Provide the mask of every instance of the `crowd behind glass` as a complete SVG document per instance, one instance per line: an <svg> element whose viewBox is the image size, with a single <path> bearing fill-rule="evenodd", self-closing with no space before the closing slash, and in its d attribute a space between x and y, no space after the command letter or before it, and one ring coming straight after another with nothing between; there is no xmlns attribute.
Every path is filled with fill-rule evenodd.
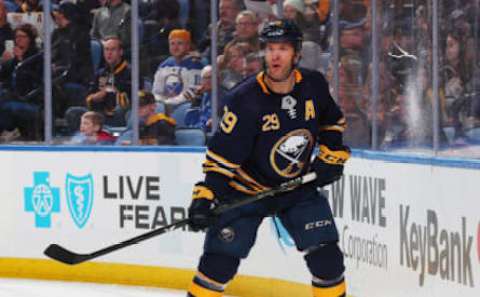
<svg viewBox="0 0 480 297"><path fill-rule="evenodd" d="M347 117L346 144L356 148L474 158L480 157L480 88L478 60L480 0L376 0L211 0L138 0L138 21L132 22L131 3L126 0L101 0L51 1L50 6L52 27L49 50L51 67L51 125L45 125L44 81L45 54L44 13L41 0L0 0L0 144L45 144L45 127L51 127L53 139L47 144L64 145L137 145L134 135L137 130L140 145L205 145L214 130L224 107L223 95L246 77L263 70L263 57L257 34L266 21L281 17L294 20L304 32L304 38L300 66L321 71L331 83L331 91ZM132 62L138 66L138 90L132 90ZM138 47L132 47L131 28L137 29ZM212 26L211 7L217 8L216 25ZM216 45L216 58L212 60L212 45ZM212 81L217 81L212 93Z"/></svg>

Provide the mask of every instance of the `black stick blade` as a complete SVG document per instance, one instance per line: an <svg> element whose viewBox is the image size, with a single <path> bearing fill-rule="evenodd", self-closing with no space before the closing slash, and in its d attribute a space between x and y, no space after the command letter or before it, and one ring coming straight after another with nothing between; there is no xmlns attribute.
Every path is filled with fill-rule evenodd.
<svg viewBox="0 0 480 297"><path fill-rule="evenodd" d="M74 265L88 260L89 259L88 255L83 255L74 253L57 244L51 244L45 249L44 254L49 257L65 264Z"/></svg>

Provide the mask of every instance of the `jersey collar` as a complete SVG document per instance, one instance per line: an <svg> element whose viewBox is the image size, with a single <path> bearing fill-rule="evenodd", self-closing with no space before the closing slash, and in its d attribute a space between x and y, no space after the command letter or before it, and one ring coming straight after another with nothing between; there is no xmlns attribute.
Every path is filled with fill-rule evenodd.
<svg viewBox="0 0 480 297"><path fill-rule="evenodd" d="M265 73L266 72L262 71L258 73L256 77L257 82L260 86L264 94L270 95L271 93L266 84L264 80L265 74ZM303 77L301 73L298 69L294 69L295 81L296 84L300 83L302 81Z"/></svg>

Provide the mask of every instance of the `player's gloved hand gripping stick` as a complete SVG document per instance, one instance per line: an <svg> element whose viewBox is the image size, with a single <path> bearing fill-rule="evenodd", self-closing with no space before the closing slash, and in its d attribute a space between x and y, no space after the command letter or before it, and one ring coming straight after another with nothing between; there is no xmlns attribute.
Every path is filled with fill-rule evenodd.
<svg viewBox="0 0 480 297"><path fill-rule="evenodd" d="M129 246L153 237L159 235L184 227L190 223L190 219L185 219L137 236L90 253L86 254L79 254L71 251L57 244L50 244L44 252L46 256L63 263L73 265L81 263ZM299 186L315 181L317 176L315 172L311 172L303 176L291 180L269 190L265 191L253 196L246 195L235 199L232 203L219 205L212 210L212 215L217 215L250 203L270 197L274 196L277 194L289 191Z"/></svg>
<svg viewBox="0 0 480 297"><path fill-rule="evenodd" d="M322 187L326 185L330 184L336 181L342 177L345 163L350 157L351 153L349 147L343 145L335 147L330 148L324 145L320 145L318 154L312 163L311 167L312 171L316 173L317 177L315 182L311 183L316 187Z"/></svg>
<svg viewBox="0 0 480 297"><path fill-rule="evenodd" d="M193 190L192 197L192 202L188 210L188 216L190 220L189 225L193 231L197 231L205 229L214 224L218 216L214 215L215 208L218 203L216 196L212 190L203 182L198 182L195 186Z"/></svg>

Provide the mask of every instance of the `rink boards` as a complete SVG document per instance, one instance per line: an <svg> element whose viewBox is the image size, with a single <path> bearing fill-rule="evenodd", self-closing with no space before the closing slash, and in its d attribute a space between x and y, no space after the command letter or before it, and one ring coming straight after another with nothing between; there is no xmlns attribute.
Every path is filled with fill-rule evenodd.
<svg viewBox="0 0 480 297"><path fill-rule="evenodd" d="M204 158L204 150L191 148L100 148L96 149L72 148L3 148L0 152L2 212L0 219L0 276L76 280L159 286L171 288L186 288L194 272L201 251L203 235L184 229L166 234L77 266L62 265L47 259L42 253L47 244L58 243L77 252L87 253L184 218L194 183L202 178L201 163ZM345 254L349 295L356 297L397 297L479 296L480 268L480 197L478 189L480 178L480 163L422 157L408 157L356 151L348 165L342 180L324 189L336 218L341 247ZM309 274L304 265L302 255L297 252L288 239L278 240L270 218L261 225L256 245L249 258L241 264L239 275L228 289L229 294L240 296L310 296Z"/></svg>

